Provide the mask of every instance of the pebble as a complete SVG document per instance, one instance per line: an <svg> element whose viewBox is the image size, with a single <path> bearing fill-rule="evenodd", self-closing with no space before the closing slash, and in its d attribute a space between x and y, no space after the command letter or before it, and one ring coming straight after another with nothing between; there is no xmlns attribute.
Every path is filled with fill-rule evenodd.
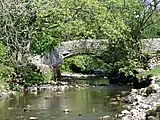
<svg viewBox="0 0 160 120"><path fill-rule="evenodd" d="M117 97L116 100L120 101L122 99L119 97Z"/></svg>
<svg viewBox="0 0 160 120"><path fill-rule="evenodd" d="M30 120L37 120L37 117L29 117Z"/></svg>
<svg viewBox="0 0 160 120"><path fill-rule="evenodd" d="M13 107L8 107L8 110L13 110Z"/></svg>
<svg viewBox="0 0 160 120"><path fill-rule="evenodd" d="M78 116L82 116L82 114L78 114Z"/></svg>
<svg viewBox="0 0 160 120"><path fill-rule="evenodd" d="M66 113L70 112L70 109L65 109L62 111Z"/></svg>
<svg viewBox="0 0 160 120"><path fill-rule="evenodd" d="M153 116L149 116L148 115L147 120L158 120Z"/></svg>
<svg viewBox="0 0 160 120"><path fill-rule="evenodd" d="M116 98L112 98L109 100L113 101L116 101Z"/></svg>
<svg viewBox="0 0 160 120"><path fill-rule="evenodd" d="M119 94L114 95L117 97L118 97L122 96Z"/></svg>
<svg viewBox="0 0 160 120"><path fill-rule="evenodd" d="M45 96L44 99L52 99L52 96Z"/></svg>
<svg viewBox="0 0 160 120"><path fill-rule="evenodd" d="M111 105L115 105L120 104L116 101L108 103Z"/></svg>
<svg viewBox="0 0 160 120"><path fill-rule="evenodd" d="M131 113L127 110L123 110L121 113L124 115L130 114Z"/></svg>

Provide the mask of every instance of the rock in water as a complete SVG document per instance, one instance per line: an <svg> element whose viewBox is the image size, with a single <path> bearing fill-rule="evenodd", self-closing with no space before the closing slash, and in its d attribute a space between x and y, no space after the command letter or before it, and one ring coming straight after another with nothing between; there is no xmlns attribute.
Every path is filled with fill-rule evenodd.
<svg viewBox="0 0 160 120"><path fill-rule="evenodd" d="M152 116L150 116L146 118L148 119L146 120L157 120L156 117Z"/></svg>
<svg viewBox="0 0 160 120"><path fill-rule="evenodd" d="M110 116L107 115L107 116L100 117L100 120L110 120Z"/></svg>
<svg viewBox="0 0 160 120"><path fill-rule="evenodd" d="M109 103L111 105L116 105L120 103L118 101L114 101Z"/></svg>
<svg viewBox="0 0 160 120"><path fill-rule="evenodd" d="M71 111L70 109L64 109L63 112L67 113Z"/></svg>
<svg viewBox="0 0 160 120"><path fill-rule="evenodd" d="M31 117L28 119L33 120L37 120L37 117Z"/></svg>
<svg viewBox="0 0 160 120"><path fill-rule="evenodd" d="M45 96L44 99L52 99L52 96Z"/></svg>

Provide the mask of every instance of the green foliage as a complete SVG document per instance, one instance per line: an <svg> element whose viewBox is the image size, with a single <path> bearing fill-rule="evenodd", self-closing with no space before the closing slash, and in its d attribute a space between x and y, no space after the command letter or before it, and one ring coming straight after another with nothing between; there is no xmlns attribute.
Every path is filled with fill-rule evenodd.
<svg viewBox="0 0 160 120"><path fill-rule="evenodd" d="M33 33L35 33L34 30L35 30L33 26L35 21L36 21L36 16L35 11L31 6L31 5L30 1L26 0L15 0L17 1L11 0L6 0L4 1L0 1L0 26L1 30L0 35L0 41L4 41L2 42L8 47L10 55L11 55L13 63L16 64L23 62L24 64L26 61L26 56L28 55L29 49L29 44L33 38Z"/></svg>
<svg viewBox="0 0 160 120"><path fill-rule="evenodd" d="M152 25L146 29L144 31L142 35L142 37L146 39L151 38L159 38L160 36L160 23L155 23L157 24Z"/></svg>
<svg viewBox="0 0 160 120"><path fill-rule="evenodd" d="M139 78L143 76L146 76L151 75L156 77L156 84L157 82L160 86L160 66L157 67L153 69L142 72L136 76L140 77Z"/></svg>
<svg viewBox="0 0 160 120"><path fill-rule="evenodd" d="M50 50L61 42L63 41L85 39L108 39L107 45L109 47L100 52L101 56L107 56L102 59L107 63L115 63L119 61L130 61L130 59L136 59L136 57L139 57L141 51L140 46L139 40L141 36L141 32L146 24L143 25L144 21L142 21L143 17L140 16L145 9L144 4L138 0L133 1L133 0L124 1L122 0L114 0L102 1L92 0L86 1L88 0L79 0L81 1L70 0L51 1L46 2L41 0L36 2L32 5L40 10L37 14L37 21L36 23L38 27L36 39L33 41L32 48L35 53L42 54ZM81 69L84 69L83 65ZM145 20L147 23L146 19ZM97 54L99 53L94 53Z"/></svg>
<svg viewBox="0 0 160 120"><path fill-rule="evenodd" d="M74 64L82 69L82 71L89 70L104 69L105 69L105 63L101 60L95 57L86 55L77 55L79 56L70 57L72 58L65 59L64 63L61 65L61 70L65 72L72 72L70 68L70 65L73 64Z"/></svg>
<svg viewBox="0 0 160 120"><path fill-rule="evenodd" d="M7 81L11 80L11 75L14 69L12 67L6 66L9 65L10 61L9 57L6 55L8 55L7 52L7 47L5 46L0 42L0 91L3 90L5 90L9 88L9 84L8 86Z"/></svg>
<svg viewBox="0 0 160 120"><path fill-rule="evenodd" d="M76 66L81 68L82 71L89 70L104 70L108 72L109 73L114 72L112 71L123 72L127 74L125 75L131 75L134 69L137 69L135 68L140 67L140 65L139 61L134 59L135 60L121 60L110 62L112 61L107 62L107 59L106 57L103 57L103 59L97 58L99 57L84 55L77 55L79 56L70 57L72 58L65 59L64 63L61 66L61 70L64 72L72 72L70 68L71 63L72 64L75 64ZM110 57L112 57L111 54ZM104 58L105 58L106 58L105 61Z"/></svg>
<svg viewBox="0 0 160 120"><path fill-rule="evenodd" d="M155 76L160 75L160 67L156 67L156 68L146 71L141 73L140 75L150 75L151 74Z"/></svg>
<svg viewBox="0 0 160 120"><path fill-rule="evenodd" d="M127 75L133 75L134 74L133 71L134 70L138 67L140 67L140 62L139 64L138 60L128 60L124 61L119 61L113 64L113 67L110 69L114 71L119 70L119 72L123 72Z"/></svg>
<svg viewBox="0 0 160 120"><path fill-rule="evenodd" d="M94 54L100 58L90 56L76 56L65 60L64 64L60 67L64 71L69 71L69 65L75 64L83 70L106 69L109 71L124 71L128 74L137 66L139 66L140 57L142 54L142 48L140 39L144 38L157 37L159 36L159 11L157 7L158 5L156 0L153 1L147 5L143 1L139 0L75 0L37 0L33 1L19 0L16 1L12 0L0 1L0 30L1 28L0 37L0 77L4 82L9 79L13 69L17 74L12 78L16 79L15 83L19 82L27 86L39 83L39 82L44 80L44 75L33 66L27 66L27 57L30 53L30 47L32 52L41 55L51 51L55 46L59 46L64 41L86 39L107 39L107 43L103 43L108 47L101 48L102 51L98 51ZM14 84L14 81L9 80ZM49 77L50 79L50 75L45 75ZM27 46L31 43L31 46Z"/></svg>
<svg viewBox="0 0 160 120"><path fill-rule="evenodd" d="M10 67L0 64L0 91L7 90L9 90L9 86L8 81L12 80L11 79L11 74L13 73L14 69L11 67Z"/></svg>
<svg viewBox="0 0 160 120"><path fill-rule="evenodd" d="M7 47L1 42L0 43L0 64L2 64L6 65L10 63L10 59L9 59Z"/></svg>
<svg viewBox="0 0 160 120"><path fill-rule="evenodd" d="M15 72L12 76L12 81L10 81L10 85L11 89L15 90L19 90L21 86L24 86L25 89L26 87L39 84L39 83L44 81L45 79L43 74L35 65L29 64L25 66L18 66L15 68Z"/></svg>
<svg viewBox="0 0 160 120"><path fill-rule="evenodd" d="M52 75L54 74L50 71L47 72L42 74L44 74L44 81L51 81L52 79Z"/></svg>
<svg viewBox="0 0 160 120"><path fill-rule="evenodd" d="M37 15L37 22L38 30L37 34L38 38L33 41L33 51L40 54L50 50L52 48L56 45L63 41L71 40L88 39L114 39L118 37L120 38L124 36L121 31L129 31L128 27L126 26L120 13L121 12L115 11L113 12L108 4L109 3L100 2L93 0L88 1L86 0L77 1L73 0L61 0L59 1L53 2L49 1L49 2L40 1L34 4L41 10L39 11ZM115 6L120 4L116 2L114 2Z"/></svg>
<svg viewBox="0 0 160 120"><path fill-rule="evenodd" d="M138 0L134 1L130 0L125 3L121 0L98 1L94 0L88 0L90 1L84 0L79 1L71 0L59 0L61 1L50 2L40 1L36 2L34 6L40 9L37 15L38 37L33 41L32 48L35 53L42 54L46 52L51 50L54 46L58 45L60 42L69 40L90 39L108 39L107 46L110 46L101 51L100 55L105 63L109 63L113 64L119 61L126 61L131 59L135 59L137 52L137 42L135 42L131 34L137 28L132 28L137 25L136 10L140 11L142 8ZM83 59L88 57L78 58L74 57L66 62L62 66L62 70L69 70L69 67L67 67L67 64L75 63L78 66L82 68L82 70L87 69L87 65L92 66ZM104 65L100 64L99 66L102 66L104 69ZM95 67L99 69L98 65ZM94 61L90 59L89 61ZM97 54L99 53L94 53Z"/></svg>
<svg viewBox="0 0 160 120"><path fill-rule="evenodd" d="M29 86L37 84L43 81L44 81L44 77L42 73L41 71L40 73L40 71L36 66L31 64L30 66L30 64L26 66L19 67L17 70L19 73L20 74L22 75L22 81L25 82L25 86Z"/></svg>

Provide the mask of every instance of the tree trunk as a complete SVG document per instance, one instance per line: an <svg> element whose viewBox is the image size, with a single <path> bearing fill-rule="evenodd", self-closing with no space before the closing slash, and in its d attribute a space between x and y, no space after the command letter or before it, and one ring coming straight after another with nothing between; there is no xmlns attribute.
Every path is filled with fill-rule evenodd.
<svg viewBox="0 0 160 120"><path fill-rule="evenodd" d="M55 70L56 78L58 81L61 80L61 75L60 66L59 65L55 67Z"/></svg>
<svg viewBox="0 0 160 120"><path fill-rule="evenodd" d="M52 79L55 80L59 80L57 81L61 80L61 75L60 66L55 66L51 68L52 70Z"/></svg>

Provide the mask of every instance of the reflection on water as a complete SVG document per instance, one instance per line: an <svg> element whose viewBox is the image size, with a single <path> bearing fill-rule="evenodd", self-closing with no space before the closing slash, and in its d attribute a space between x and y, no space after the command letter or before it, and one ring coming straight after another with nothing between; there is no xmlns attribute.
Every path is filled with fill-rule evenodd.
<svg viewBox="0 0 160 120"><path fill-rule="evenodd" d="M68 90L64 92L60 95L55 95L55 93L51 91L46 91L39 93L36 95L25 93L21 93L11 99L0 101L0 120L29 120L29 117L37 117L38 120L99 120L100 117L106 115L113 115L120 111L122 109L122 105L123 105L120 101L118 105L113 105L108 103L110 103L110 99L107 99L106 96L113 97L121 90L121 88L113 86L109 86L107 87L91 87L79 90ZM28 104L31 108L31 110L25 111L24 109ZM64 109L69 109L72 111L68 113L63 112Z"/></svg>

